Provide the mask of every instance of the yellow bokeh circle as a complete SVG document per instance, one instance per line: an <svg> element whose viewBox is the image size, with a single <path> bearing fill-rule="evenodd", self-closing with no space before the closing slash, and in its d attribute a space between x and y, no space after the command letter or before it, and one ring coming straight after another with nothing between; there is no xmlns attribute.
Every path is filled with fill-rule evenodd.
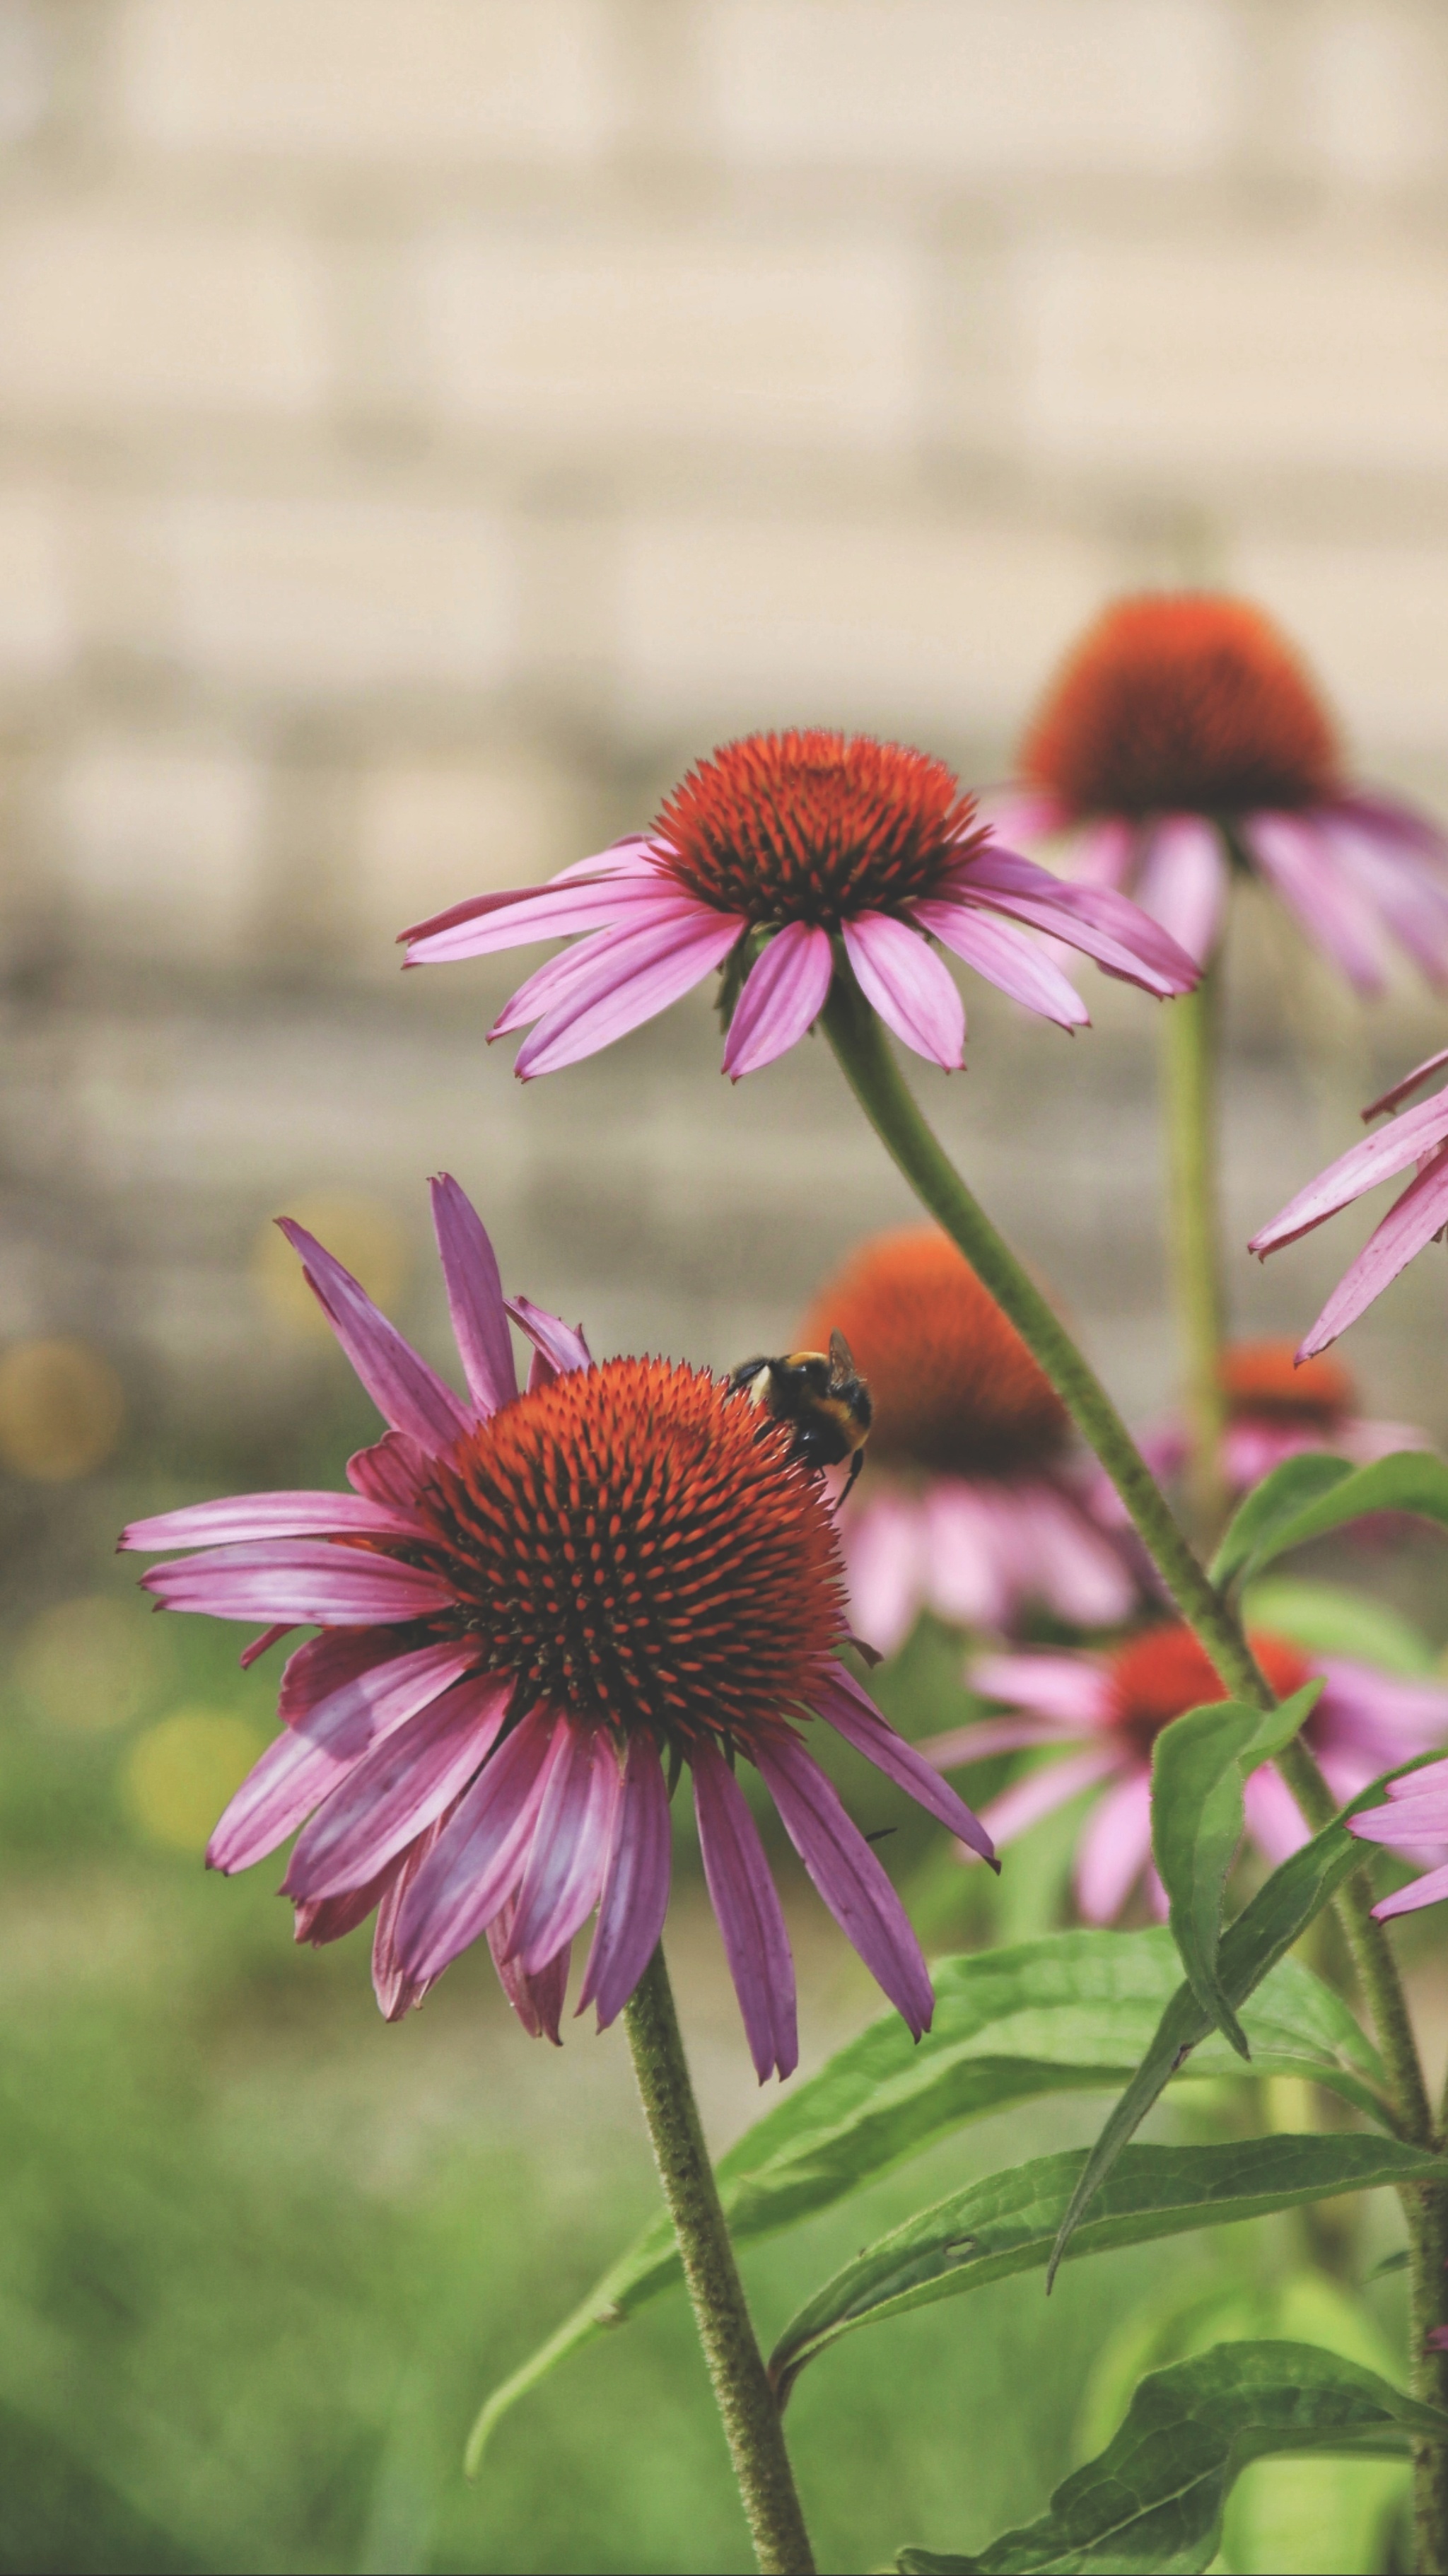
<svg viewBox="0 0 1448 2576"><path fill-rule="evenodd" d="M0 1459L15 1472L44 1482L64 1482L84 1476L100 1465L114 1448L124 1417L124 1397L116 1372L102 1355L81 1340L39 1339L13 1343L0 1358Z"/></svg>
<svg viewBox="0 0 1448 2576"><path fill-rule="evenodd" d="M337 1192L298 1198L281 1211L301 1223L360 1283L379 1308L391 1312L405 1288L411 1268L409 1237L389 1206L363 1194ZM301 1261L275 1222L267 1221L254 1239L251 1266L253 1279L268 1309L290 1332L330 1339L330 1328L303 1274Z"/></svg>
<svg viewBox="0 0 1448 2576"><path fill-rule="evenodd" d="M20 1639L11 1676L23 1699L49 1724L81 1732L100 1732L129 1723L162 1688L171 1662L162 1624L149 1615L140 1600L88 1595L51 1604L29 1623Z"/></svg>
<svg viewBox="0 0 1448 2576"><path fill-rule="evenodd" d="M170 1713L140 1736L130 1750L121 1775L122 1796L128 1812L147 1839L171 1849L201 1854L223 1809L264 1748L265 1738L246 1719L202 1707L186 1707Z"/></svg>

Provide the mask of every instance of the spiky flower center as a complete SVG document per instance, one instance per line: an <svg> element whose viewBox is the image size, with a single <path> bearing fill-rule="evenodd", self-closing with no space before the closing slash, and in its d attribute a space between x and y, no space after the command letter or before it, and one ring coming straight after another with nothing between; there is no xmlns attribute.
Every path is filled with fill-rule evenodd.
<svg viewBox="0 0 1448 2576"><path fill-rule="evenodd" d="M1237 1345L1224 1352L1219 1373L1232 1418L1252 1417L1292 1426L1330 1428L1355 1410L1355 1390L1347 1370L1334 1358L1323 1353L1295 1366L1291 1341L1268 1340Z"/></svg>
<svg viewBox="0 0 1448 2576"><path fill-rule="evenodd" d="M1118 1649L1109 1662L1112 1725L1129 1739L1143 1760L1148 1760L1157 1735L1168 1724L1191 1708L1221 1701L1229 1695L1199 1642L1186 1627L1171 1625L1152 1629ZM1310 1667L1296 1647L1270 1635L1254 1632L1250 1639L1253 1652L1278 1698L1286 1698L1308 1678Z"/></svg>
<svg viewBox="0 0 1448 2576"><path fill-rule="evenodd" d="M447 1572L479 1637L486 1669L516 1677L515 1712L541 1703L620 1731L648 1727L662 1745L684 1749L700 1739L748 1746L808 1703L844 1625L841 1565L832 1520L819 1483L788 1462L789 1436L708 1374L660 1360L625 1358L567 1375L509 1405L466 1437L439 1467L428 1505Z"/></svg>
<svg viewBox="0 0 1448 2576"><path fill-rule="evenodd" d="M865 1243L819 1293L801 1330L804 1346L826 1347L831 1329L840 1330L870 1387L874 1412L870 1454L882 1463L943 1474L1008 1475L1041 1467L1061 1451L1070 1433L1065 1410L1014 1328L945 1234L930 1226L883 1234Z"/></svg>
<svg viewBox="0 0 1448 2576"><path fill-rule="evenodd" d="M757 925L800 921L833 929L848 915L869 910L896 911L905 901L935 893L943 877L987 837L971 828L975 805L943 762L903 746L821 730L755 735L722 747L694 767L669 796L652 831L678 881L702 901Z"/></svg>
<svg viewBox="0 0 1448 2576"><path fill-rule="evenodd" d="M1246 602L1209 595L1181 594L1125 598L1106 610L1069 656L1027 737L1021 760L1024 777L1080 816L1194 811L1226 816L1267 808L1301 809L1333 794L1339 774L1333 729L1297 656L1269 619Z"/></svg>

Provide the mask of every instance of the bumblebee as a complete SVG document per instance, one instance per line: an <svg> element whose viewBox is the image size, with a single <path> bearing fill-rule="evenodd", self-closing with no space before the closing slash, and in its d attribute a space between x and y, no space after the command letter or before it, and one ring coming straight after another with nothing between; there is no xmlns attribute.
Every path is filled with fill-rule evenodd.
<svg viewBox="0 0 1448 2576"><path fill-rule="evenodd" d="M731 1373L728 1384L774 1420L791 1426L793 1460L815 1472L850 1459L850 1472L843 1492L848 1495L864 1462L864 1445L871 1427L873 1408L868 1386L858 1373L844 1337L836 1330L831 1333L828 1354L805 1351L783 1356L750 1358Z"/></svg>

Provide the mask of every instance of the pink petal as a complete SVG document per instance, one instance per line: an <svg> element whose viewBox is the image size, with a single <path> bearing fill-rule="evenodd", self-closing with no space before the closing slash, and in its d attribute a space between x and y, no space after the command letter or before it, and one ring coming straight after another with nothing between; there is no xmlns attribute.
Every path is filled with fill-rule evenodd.
<svg viewBox="0 0 1448 2576"><path fill-rule="evenodd" d="M510 1949L517 1901L509 1897L487 1928L487 1937L501 1985L522 2026L531 2038L547 2037L555 2046L561 2045L560 2025L572 1952L572 1939L535 1975L529 1975Z"/></svg>
<svg viewBox="0 0 1448 2576"><path fill-rule="evenodd" d="M1448 1685L1440 1681L1395 1676L1349 1659L1325 1656L1314 1660L1326 1679L1326 1687L1312 1718L1314 1733L1335 1748L1348 1747L1367 1760L1367 1779L1448 1741Z"/></svg>
<svg viewBox="0 0 1448 2576"><path fill-rule="evenodd" d="M669 1895L671 1864L671 1835L669 1801L658 1751L651 1736L639 1732L630 1740L622 1793L616 1812L611 1853L593 1941L577 2008L579 2014L596 1998L598 2029L608 2028L632 1994L661 1936Z"/></svg>
<svg viewBox="0 0 1448 2576"><path fill-rule="evenodd" d="M918 933L904 922L877 912L862 912L842 922L842 935L852 968L865 998L906 1045L948 1070L961 1069L964 1061L965 1012L961 997L946 968Z"/></svg>
<svg viewBox="0 0 1448 2576"><path fill-rule="evenodd" d="M705 1876L742 2015L751 2055L761 2085L776 2067L782 2078L793 2072L798 2060L794 1971L790 1947L779 1901L748 1802L721 1755L702 1742L691 1756L696 1815Z"/></svg>
<svg viewBox="0 0 1448 2576"><path fill-rule="evenodd" d="M1068 1029L1089 1025L1089 1012L1072 984L1039 948L1033 946L1022 933L974 908L955 901L926 899L910 904L911 915L918 924L1018 1003Z"/></svg>
<svg viewBox="0 0 1448 2576"><path fill-rule="evenodd" d="M769 943L748 974L730 1025L723 1060L723 1071L735 1080L774 1061L808 1033L828 997L833 971L833 955L828 934L817 926L792 921Z"/></svg>
<svg viewBox="0 0 1448 2576"><path fill-rule="evenodd" d="M1043 1480L1016 1488L1016 1520L1025 1554L1027 1579L1023 1587L1072 1624L1090 1628L1113 1625L1128 1615L1137 1597L1137 1587L1116 1547L1089 1518L1074 1496Z"/></svg>
<svg viewBox="0 0 1448 2576"><path fill-rule="evenodd" d="M995 1628L1007 1624L1017 1608L1027 1581L1008 1514L996 1506L996 1490L957 1477L939 1477L927 1489L922 1508L926 1547L928 1601L938 1615L967 1627Z"/></svg>
<svg viewBox="0 0 1448 2576"><path fill-rule="evenodd" d="M1382 1920L1420 1909L1448 1898L1448 1863L1431 1871L1408 1886L1374 1905L1372 1911L1375 1917ZM1352 1826L1355 1831L1361 1820L1353 1819Z"/></svg>
<svg viewBox="0 0 1448 2576"><path fill-rule="evenodd" d="M989 1759L1006 1752L1048 1745L1060 1747L1065 1739L1059 1723L1043 1718L978 1720L921 1740L917 1748L932 1765L942 1771Z"/></svg>
<svg viewBox="0 0 1448 2576"><path fill-rule="evenodd" d="M1143 1770L1130 1774L1104 1795L1086 1825L1076 1854L1075 1889L1078 1908L1086 1922L1101 1925L1113 1920L1151 1858L1151 1787L1149 1774Z"/></svg>
<svg viewBox="0 0 1448 2576"><path fill-rule="evenodd" d="M1120 1768L1121 1754L1114 1745L1046 1764L1006 1790L982 1812L982 1821L998 1847L1003 1847L1088 1787L1112 1775Z"/></svg>
<svg viewBox="0 0 1448 2576"><path fill-rule="evenodd" d="M526 893L516 900L492 901L488 911L438 927L422 925L407 937L409 965L452 962L546 939L608 929L640 912L649 917L678 894L675 887L661 893L659 875L653 870L638 878L614 876L556 884Z"/></svg>
<svg viewBox="0 0 1448 2576"><path fill-rule="evenodd" d="M217 1617L337 1626L402 1622L455 1605L455 1594L443 1580L386 1556L323 1541L274 1540L221 1547L148 1569L140 1583L167 1608L207 1612Z"/></svg>
<svg viewBox="0 0 1448 2576"><path fill-rule="evenodd" d="M570 1743L553 1765L516 1898L516 1914L508 1946L527 1974L538 1974L576 1931L598 1901L609 1854L623 1774L613 1736L598 1728L567 1725Z"/></svg>
<svg viewBox="0 0 1448 2576"><path fill-rule="evenodd" d="M981 1697L1000 1700L1076 1731L1094 1730L1107 1724L1110 1707L1110 1684L1101 1669L1078 1655L1029 1652L1019 1654L978 1657L968 1666L966 1679Z"/></svg>
<svg viewBox="0 0 1448 2576"><path fill-rule="evenodd" d="M358 1493L374 1501L391 1505L403 1513L411 1510L420 1494L432 1479L433 1461L431 1453L402 1432L390 1431L369 1446L353 1454L347 1462L348 1481Z"/></svg>
<svg viewBox="0 0 1448 2576"><path fill-rule="evenodd" d="M670 943L672 934L719 920L718 912L695 897L674 889L634 908L626 921L611 929L597 931L539 967L517 988L488 1031L488 1043L545 1016L565 1013L580 993L586 999L627 979L645 959Z"/></svg>
<svg viewBox="0 0 1448 2576"><path fill-rule="evenodd" d="M392 1873L384 1870L366 1885L320 1902L297 1902L294 1906L294 1942L320 1948L347 1936L364 1922L377 1905Z"/></svg>
<svg viewBox="0 0 1448 2576"><path fill-rule="evenodd" d="M842 1515L840 1532L845 1551L850 1587L851 1613L858 1627L890 1655L912 1629L924 1591L924 1566L920 1514L915 1504L892 1494L885 1494L852 1506Z"/></svg>
<svg viewBox="0 0 1448 2576"><path fill-rule="evenodd" d="M1139 835L1136 825L1121 818L1109 818L1085 826L1074 835L1062 857L1069 875L1084 883L1116 891L1123 890L1135 866ZM1001 839L1013 845L1014 836L1003 828Z"/></svg>
<svg viewBox="0 0 1448 2576"><path fill-rule="evenodd" d="M399 1645L395 1631L384 1627L375 1629L333 1628L311 1639L293 1652L283 1668L277 1710L279 1721L290 1728L299 1725L307 1715L361 1675L382 1663L398 1661Z"/></svg>
<svg viewBox="0 0 1448 2576"><path fill-rule="evenodd" d="M245 1541L264 1538L363 1533L416 1539L421 1529L414 1515L358 1495L319 1491L261 1493L198 1504L132 1523L122 1532L119 1547L146 1550Z"/></svg>
<svg viewBox="0 0 1448 2576"><path fill-rule="evenodd" d="M401 1911L397 1936L398 1957L407 1974L416 1979L436 1977L486 1926L515 1887L554 1763L566 1755L569 1739L563 1724L552 1710L537 1707L510 1734L463 1797L410 1890Z"/></svg>
<svg viewBox="0 0 1448 2576"><path fill-rule="evenodd" d="M1382 1095L1362 1110L1361 1117L1365 1123L1382 1113L1396 1108L1428 1078L1448 1065L1448 1047L1431 1055Z"/></svg>
<svg viewBox="0 0 1448 2576"><path fill-rule="evenodd" d="M372 1980L379 2009L387 2022L394 2023L422 2003L434 1980L412 1978L404 1968L397 1952L397 1930L401 1912L415 1879L449 1820L446 1813L435 1821L383 1873L372 1952Z"/></svg>
<svg viewBox="0 0 1448 2576"><path fill-rule="evenodd" d="M1383 1130L1351 1147L1291 1200L1278 1216L1252 1238L1247 1249L1262 1257L1293 1242L1376 1185L1396 1175L1433 1153L1448 1135L1448 1093L1444 1092L1408 1111Z"/></svg>
<svg viewBox="0 0 1448 2576"><path fill-rule="evenodd" d="M1374 1231L1367 1245L1344 1275L1295 1355L1300 1362L1325 1348L1362 1313L1448 1221L1448 1148L1446 1144L1431 1158Z"/></svg>
<svg viewBox="0 0 1448 2576"><path fill-rule="evenodd" d="M845 1811L835 1789L796 1738L782 1734L771 1743L758 1742L753 1756L816 1890L863 1961L917 2039L930 2027L934 2008L933 1989L919 1944L900 1900L878 1858Z"/></svg>
<svg viewBox="0 0 1448 2576"><path fill-rule="evenodd" d="M490 1416L517 1395L517 1377L497 1262L489 1238L471 1202L456 1181L446 1173L430 1181L433 1216L452 1324L468 1387L481 1416Z"/></svg>
<svg viewBox="0 0 1448 2576"><path fill-rule="evenodd" d="M970 1809L943 1780L918 1749L898 1734L858 1683L840 1666L833 1666L813 1697L818 1714L881 1771L986 1861L994 1862L994 1846Z"/></svg>
<svg viewBox="0 0 1448 2576"><path fill-rule="evenodd" d="M708 912L669 932L648 930L614 946L596 981L574 991L568 1002L549 1012L519 1050L514 1070L524 1080L580 1060L633 1030L683 996L720 964L736 943L742 924Z"/></svg>
<svg viewBox="0 0 1448 2576"><path fill-rule="evenodd" d="M601 852L577 861L555 874L544 887L532 886L502 890L466 899L398 933L398 943L414 941L461 922L534 900L542 893L574 881L609 882L623 877L657 874L661 864L646 836L632 833Z"/></svg>
<svg viewBox="0 0 1448 2576"><path fill-rule="evenodd" d="M1360 994L1381 992L1384 983L1377 920L1327 836L1303 815L1272 812L1252 815L1242 827L1242 838L1259 868L1296 915L1308 934L1338 965Z"/></svg>
<svg viewBox="0 0 1448 2576"><path fill-rule="evenodd" d="M1135 890L1136 900L1198 964L1205 965L1216 949L1223 926L1230 885L1230 866L1217 828L1200 815L1183 814L1166 817L1152 830Z"/></svg>
<svg viewBox="0 0 1448 2576"><path fill-rule="evenodd" d="M1448 973L1448 887L1439 864L1426 865L1421 857L1362 827L1331 808L1316 818L1318 831L1330 841L1343 874L1378 920L1431 980L1441 984Z"/></svg>
<svg viewBox="0 0 1448 2576"><path fill-rule="evenodd" d="M593 1367L592 1356L581 1328L569 1328L558 1318L526 1298L520 1297L509 1301L507 1310L548 1363L551 1377Z"/></svg>
<svg viewBox="0 0 1448 2576"><path fill-rule="evenodd" d="M1271 1764L1263 1764L1244 1783L1245 1830L1275 1868L1310 1840L1310 1833L1292 1795Z"/></svg>
<svg viewBox="0 0 1448 2576"><path fill-rule="evenodd" d="M247 1671L278 1642L293 1631L293 1623L273 1623L243 1649L238 1659L240 1670Z"/></svg>
<svg viewBox="0 0 1448 2576"><path fill-rule="evenodd" d="M477 1653L474 1640L422 1648L357 1675L273 1741L227 1807L208 1845L207 1864L229 1874L248 1866L278 1846L376 1744L428 1706L467 1670Z"/></svg>
<svg viewBox="0 0 1448 2576"><path fill-rule="evenodd" d="M982 906L1046 932L1095 959L1106 972L1136 984L1164 999L1193 990L1201 970L1165 931L1129 899L1108 888L1065 883L1019 855L993 846L955 873L948 890L957 900Z"/></svg>
<svg viewBox="0 0 1448 2576"><path fill-rule="evenodd" d="M512 1689L512 1679L480 1674L464 1679L373 1748L329 1795L297 1841L283 1884L283 1893L303 1899L323 1899L369 1882L453 1802L482 1763L502 1727Z"/></svg>
<svg viewBox="0 0 1448 2576"><path fill-rule="evenodd" d="M391 1427L410 1435L431 1455L451 1448L470 1422L456 1396L385 1318L351 1275L297 1222L282 1217L278 1227L303 1258L304 1272L355 1372Z"/></svg>

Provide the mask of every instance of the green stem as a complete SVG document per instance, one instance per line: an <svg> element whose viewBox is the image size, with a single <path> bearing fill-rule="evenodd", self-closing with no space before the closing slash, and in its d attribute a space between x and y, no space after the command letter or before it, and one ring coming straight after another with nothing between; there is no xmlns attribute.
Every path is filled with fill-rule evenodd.
<svg viewBox="0 0 1448 2576"><path fill-rule="evenodd" d="M1198 987L1163 1013L1163 1066L1169 1173L1170 1268L1184 1361L1184 1397L1189 1434L1188 1495L1197 1531L1216 1533L1224 1514L1225 1496L1221 1457L1225 1410L1221 1372L1223 1306L1216 1166L1216 1064L1219 1017L1219 971L1215 963L1206 970Z"/></svg>
<svg viewBox="0 0 1448 2576"><path fill-rule="evenodd" d="M1445 2259L1448 2255L1448 2197L1441 2188L1429 2187L1417 2194L1405 2194L1409 2235L1410 2269L1410 2346L1412 2361L1412 2393L1422 2402L1448 2411L1448 2355L1427 2347L1428 2330L1445 2322ZM1448 2495L1445 2491L1445 2453L1439 2446L1419 2442L1414 2447L1415 2565L1438 2576L1448 2567Z"/></svg>
<svg viewBox="0 0 1448 2576"><path fill-rule="evenodd" d="M763 2576L813 2576L814 2559L798 2500L778 2409L751 2323L695 2102L663 1952L660 1944L624 2013L641 2099L744 2509Z"/></svg>

